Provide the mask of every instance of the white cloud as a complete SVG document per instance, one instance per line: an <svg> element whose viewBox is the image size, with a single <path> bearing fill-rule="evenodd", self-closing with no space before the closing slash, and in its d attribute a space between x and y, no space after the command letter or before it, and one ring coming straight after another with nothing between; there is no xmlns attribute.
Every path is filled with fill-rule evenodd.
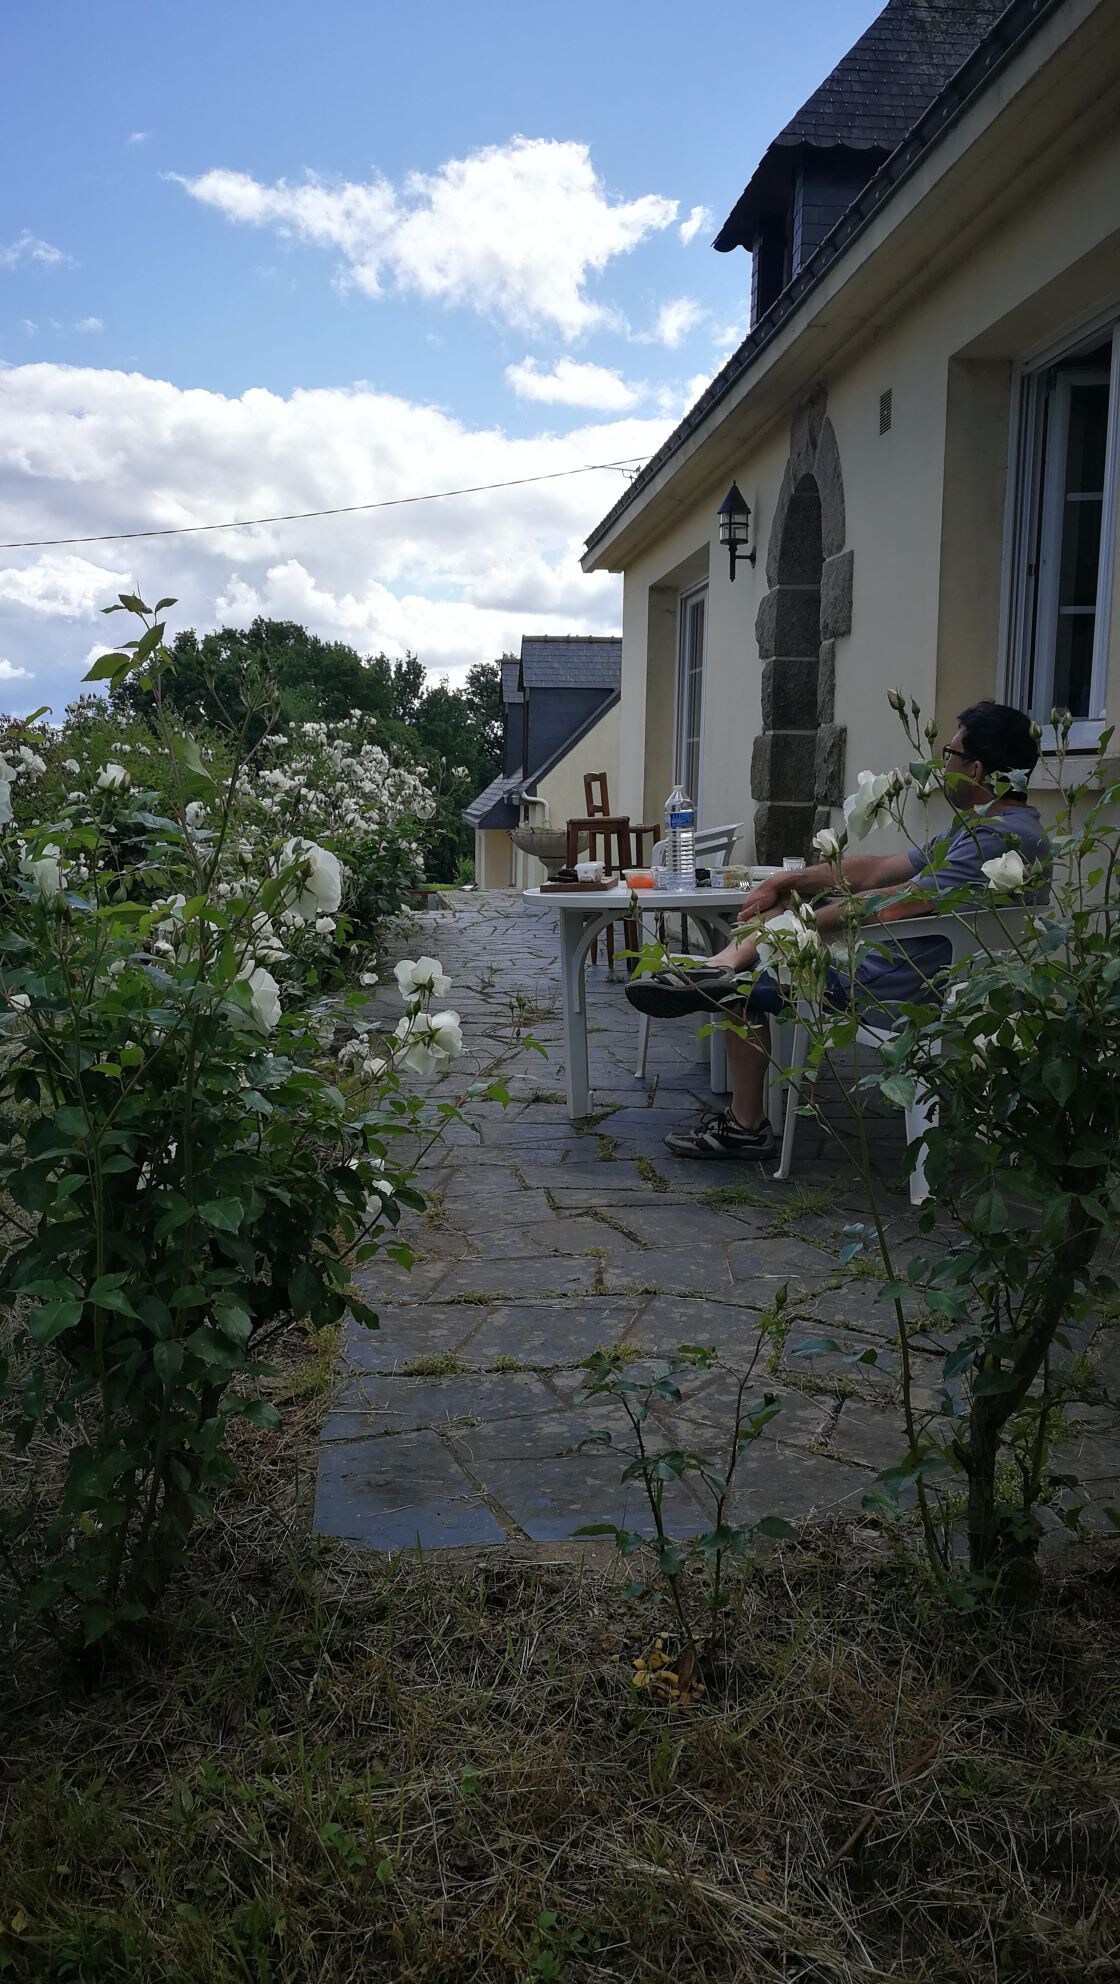
<svg viewBox="0 0 1120 1984"><path fill-rule="evenodd" d="M95 563L89 557L68 551L58 551L31 564L0 570L0 609L16 607L27 617L46 620L87 618L129 583L128 573Z"/></svg>
<svg viewBox="0 0 1120 1984"><path fill-rule="evenodd" d="M107 637L99 610L124 589L178 599L171 626L244 624L257 613L301 619L322 635L346 640L364 652L418 652L428 669L460 678L467 666L518 645L522 632L613 632L620 617L619 581L608 574L582 575L578 560L584 538L626 486L621 473L601 471L456 499L297 523L137 542L62 546L8 553L0 570L0 652L18 655L34 670L44 699L58 704L76 689L88 652ZM511 437L497 428L473 428L437 408L409 402L364 385L296 391L286 398L256 387L236 397L102 368L29 363L0 369L0 541L140 530L362 503L555 472L605 460L647 457L664 437L667 421L624 412L576 419L570 431Z"/></svg>
<svg viewBox="0 0 1120 1984"><path fill-rule="evenodd" d="M131 145L140 145L146 143L152 135L149 131L139 130L130 133L127 139L127 143Z"/></svg>
<svg viewBox="0 0 1120 1984"><path fill-rule="evenodd" d="M507 366L505 379L518 397L540 402L582 407L605 411L624 411L636 405L641 395L637 388L623 379L617 372L593 363L580 363L563 356L551 369L540 369L534 359L527 357L521 363Z"/></svg>
<svg viewBox="0 0 1120 1984"><path fill-rule="evenodd" d="M25 317L21 319L21 327L28 336L36 336L38 329L38 325L36 321Z"/></svg>
<svg viewBox="0 0 1120 1984"><path fill-rule="evenodd" d="M83 334L100 333L104 328L104 323L101 318L91 315L76 321L73 327L75 332Z"/></svg>
<svg viewBox="0 0 1120 1984"><path fill-rule="evenodd" d="M669 301L662 305L651 328L644 332L635 334L637 342L659 344L671 349L677 349L687 336L703 319L705 312L694 299L684 296Z"/></svg>
<svg viewBox="0 0 1120 1984"><path fill-rule="evenodd" d="M25 230L14 241L0 248L0 268L11 269L27 262L44 267L54 267L70 264L71 258L58 248Z"/></svg>
<svg viewBox="0 0 1120 1984"><path fill-rule="evenodd" d="M618 324L618 315L586 294L588 281L613 259L674 222L679 203L654 194L613 201L593 167L588 147L577 142L515 137L506 145L485 147L430 174L409 173L398 187L380 175L366 182L331 183L311 176L302 183L262 184L247 174L218 168L180 182L193 197L240 223L267 227L341 254L345 280L370 297L379 297L387 280L401 293L472 308L528 331L550 326L569 340L597 326Z"/></svg>
<svg viewBox="0 0 1120 1984"><path fill-rule="evenodd" d="M0 683L32 679L31 672L25 668L17 666L7 659L0 657Z"/></svg>
<svg viewBox="0 0 1120 1984"><path fill-rule="evenodd" d="M682 243L687 246L703 228L710 226L713 218L712 212L707 206L697 205L692 208L686 220L679 225L679 236Z"/></svg>

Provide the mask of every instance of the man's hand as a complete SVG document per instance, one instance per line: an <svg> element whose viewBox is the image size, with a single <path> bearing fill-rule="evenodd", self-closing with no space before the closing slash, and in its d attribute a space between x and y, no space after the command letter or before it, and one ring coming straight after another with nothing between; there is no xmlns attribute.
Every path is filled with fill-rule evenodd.
<svg viewBox="0 0 1120 1984"><path fill-rule="evenodd" d="M768 877L755 885L742 898L737 914L737 922L744 923L760 915L766 915L778 908L783 899L784 892L775 877Z"/></svg>

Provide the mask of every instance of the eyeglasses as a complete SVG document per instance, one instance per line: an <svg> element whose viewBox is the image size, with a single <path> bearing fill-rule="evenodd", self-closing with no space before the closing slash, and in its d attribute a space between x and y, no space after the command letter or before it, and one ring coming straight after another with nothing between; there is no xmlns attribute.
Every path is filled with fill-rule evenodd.
<svg viewBox="0 0 1120 1984"><path fill-rule="evenodd" d="M950 759L955 758L959 759L962 763L969 762L967 754L949 745L945 745L942 749L942 756L943 762L948 763Z"/></svg>

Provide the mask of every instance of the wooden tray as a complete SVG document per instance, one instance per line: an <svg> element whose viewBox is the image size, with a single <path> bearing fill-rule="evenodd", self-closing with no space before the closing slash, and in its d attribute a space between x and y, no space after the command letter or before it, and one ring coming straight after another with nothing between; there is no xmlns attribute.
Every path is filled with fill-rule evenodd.
<svg viewBox="0 0 1120 1984"><path fill-rule="evenodd" d="M574 883L546 882L539 884L539 893L552 893L575 894L587 892L602 893L621 893L625 886L605 881L578 881Z"/></svg>

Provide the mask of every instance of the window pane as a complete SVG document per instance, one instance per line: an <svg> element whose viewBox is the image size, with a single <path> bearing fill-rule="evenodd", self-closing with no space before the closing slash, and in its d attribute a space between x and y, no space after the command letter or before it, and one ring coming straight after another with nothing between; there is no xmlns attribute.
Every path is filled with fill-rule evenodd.
<svg viewBox="0 0 1120 1984"><path fill-rule="evenodd" d="M1090 699L1095 623L1095 613L1060 613L1058 622L1053 687L1053 707L1067 709L1073 717L1087 717L1091 714Z"/></svg>
<svg viewBox="0 0 1120 1984"><path fill-rule="evenodd" d="M1030 631L1030 704L1035 714L1046 720L1052 707L1067 709L1076 718L1094 718L1093 665L1100 580L1109 410L1111 343L1076 355L1037 379L1040 443L1036 462L1035 509L1038 537L1028 571L1026 624Z"/></svg>
<svg viewBox="0 0 1120 1984"><path fill-rule="evenodd" d="M684 602L682 608L678 701L679 717L678 778L685 786L694 802L698 802L702 716L706 605L706 597L702 594Z"/></svg>
<svg viewBox="0 0 1120 1984"><path fill-rule="evenodd" d="M1107 368L1109 355L1106 348L1100 359L1105 371L1104 379L1084 382L1075 378L1070 387L1069 432L1065 489L1069 492L1090 492L1099 495L1103 493L1108 402Z"/></svg>

